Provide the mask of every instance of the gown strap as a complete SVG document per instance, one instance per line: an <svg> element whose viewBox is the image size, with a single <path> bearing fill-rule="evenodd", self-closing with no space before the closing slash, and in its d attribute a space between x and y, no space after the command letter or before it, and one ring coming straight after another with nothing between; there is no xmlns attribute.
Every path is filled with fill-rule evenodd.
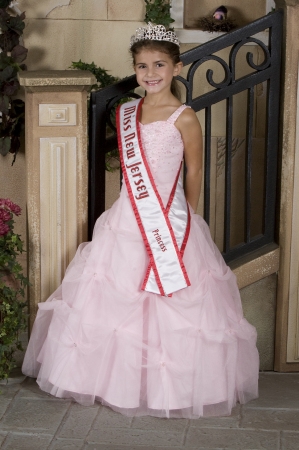
<svg viewBox="0 0 299 450"><path fill-rule="evenodd" d="M191 107L184 104L183 104L168 118L166 122L169 123L174 124L178 118L181 113L187 108L189 108Z"/></svg>

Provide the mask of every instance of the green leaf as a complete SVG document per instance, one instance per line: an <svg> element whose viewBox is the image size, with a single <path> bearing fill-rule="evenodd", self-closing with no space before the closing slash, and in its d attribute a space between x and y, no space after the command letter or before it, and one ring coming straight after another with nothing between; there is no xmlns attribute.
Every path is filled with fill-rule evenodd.
<svg viewBox="0 0 299 450"><path fill-rule="evenodd" d="M23 62L26 58L27 57L28 49L20 45L18 45L12 50L11 55L11 56L15 62L19 63Z"/></svg>
<svg viewBox="0 0 299 450"><path fill-rule="evenodd" d="M13 59L5 53L1 52L3 53L0 53L0 70L4 70L7 66L12 64L13 63Z"/></svg>
<svg viewBox="0 0 299 450"><path fill-rule="evenodd" d="M9 97L13 95L18 89L19 87L19 83L17 79L16 79L9 82L4 83L3 89L3 93Z"/></svg>
<svg viewBox="0 0 299 450"><path fill-rule="evenodd" d="M18 34L21 35L25 26L25 24L22 19L21 16L18 15L14 17L11 17L9 24L9 27Z"/></svg>
<svg viewBox="0 0 299 450"><path fill-rule="evenodd" d="M0 80L3 81L8 81L12 78L15 73L16 75L15 68L9 65L4 70L0 72Z"/></svg>
<svg viewBox="0 0 299 450"><path fill-rule="evenodd" d="M171 18L170 11L171 6L169 2L164 0L154 0L154 2L149 0L145 0L146 6L146 10L145 21L146 23L151 22L155 24L159 24L164 25L167 30L173 30L168 26L175 21Z"/></svg>
<svg viewBox="0 0 299 450"><path fill-rule="evenodd" d="M11 145L11 141L10 137L6 137L4 138L0 138L0 154L4 156L10 151Z"/></svg>
<svg viewBox="0 0 299 450"><path fill-rule="evenodd" d="M5 95L0 94L0 111L4 113L4 114L8 114L9 104L9 97Z"/></svg>
<svg viewBox="0 0 299 450"><path fill-rule="evenodd" d="M82 62L81 59L77 62L72 62L72 64L70 68L76 68L80 70L87 70L94 74L96 78L98 83L101 85L97 88L102 88L110 85L120 80L119 79L119 78L113 76L107 73L107 70L104 69L100 67L97 67L94 62L93 62L89 64Z"/></svg>
<svg viewBox="0 0 299 450"><path fill-rule="evenodd" d="M15 32L9 29L1 34L0 35L0 48L1 48L3 52L11 52L15 46L19 44L19 35Z"/></svg>

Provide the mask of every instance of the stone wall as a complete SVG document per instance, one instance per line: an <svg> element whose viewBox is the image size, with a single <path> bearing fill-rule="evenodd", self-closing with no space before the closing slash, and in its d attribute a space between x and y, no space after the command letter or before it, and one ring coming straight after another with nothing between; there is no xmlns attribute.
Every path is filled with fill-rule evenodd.
<svg viewBox="0 0 299 450"><path fill-rule="evenodd" d="M244 315L249 322L257 328L257 346L260 356L260 370L273 370L274 360L275 321L276 313L276 301L277 277L276 273L271 275L243 288L240 291Z"/></svg>
<svg viewBox="0 0 299 450"><path fill-rule="evenodd" d="M72 62L81 59L87 62L93 62L110 71L114 76L123 77L132 74L132 66L128 49L128 43L137 26L141 26L145 13L144 0L42 0L19 0L19 9L26 11L26 26L24 36L24 41L29 50L27 64L29 70L52 69L66 70Z"/></svg>

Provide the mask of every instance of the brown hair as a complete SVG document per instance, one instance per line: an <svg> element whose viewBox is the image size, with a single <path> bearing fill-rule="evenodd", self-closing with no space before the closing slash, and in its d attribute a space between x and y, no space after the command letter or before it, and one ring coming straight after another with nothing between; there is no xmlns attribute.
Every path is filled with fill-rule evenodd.
<svg viewBox="0 0 299 450"><path fill-rule="evenodd" d="M147 39L148 40L142 40L135 42L132 46L130 50L132 57L134 65L135 65L135 56L141 52L142 50L157 51L167 54L171 59L174 65L178 64L180 61L180 57L179 46L171 42L165 41L159 41ZM171 85L171 92L174 96L180 100L180 92L179 87L177 81L173 77Z"/></svg>

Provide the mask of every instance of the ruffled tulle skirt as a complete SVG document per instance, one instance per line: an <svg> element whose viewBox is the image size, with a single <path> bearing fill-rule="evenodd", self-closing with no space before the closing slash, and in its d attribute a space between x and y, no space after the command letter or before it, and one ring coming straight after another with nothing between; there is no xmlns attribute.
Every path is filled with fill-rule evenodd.
<svg viewBox="0 0 299 450"><path fill-rule="evenodd" d="M192 286L175 293L171 298L140 291L149 261L142 238L126 196L122 194L116 203L97 220L92 241L80 245L75 257L69 266L62 284L46 302L40 304L23 364L23 373L36 379L41 389L57 397L72 398L85 406L99 401L126 415L151 415L159 417L197 418L201 416L229 415L236 402L244 403L258 396L258 379L259 359L256 347L256 330L244 318L235 276L227 266L211 238L208 226L200 216L191 213L191 229L184 256L184 263Z"/></svg>

